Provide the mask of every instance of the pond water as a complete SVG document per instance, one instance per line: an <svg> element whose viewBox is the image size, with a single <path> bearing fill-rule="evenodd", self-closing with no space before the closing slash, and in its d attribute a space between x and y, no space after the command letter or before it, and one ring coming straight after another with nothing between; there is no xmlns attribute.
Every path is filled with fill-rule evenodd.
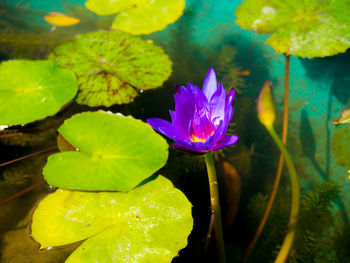
<svg viewBox="0 0 350 263"><path fill-rule="evenodd" d="M278 134L282 134L285 57L264 43L269 36L240 28L236 23L235 11L242 1L186 0L186 7L182 16L163 30L142 36L164 49L173 63L170 77L158 88L138 92L134 101L127 104L92 107L81 105L74 101L66 105L54 116L22 126L14 126L0 133L1 150L0 155L2 163L44 150L37 155L0 167L0 262L8 263L41 262L63 262L81 243L38 251L40 246L30 237L32 214L41 199L56 190L44 181L42 170L49 156L57 151L57 129L66 119L79 112L102 110L129 115L144 121L151 116L170 120L169 109L175 109L173 96L178 85L185 85L189 82L200 87L209 68L214 67L218 81L228 90L235 86L234 114L227 133L239 135L239 143L216 152L215 156L220 192L227 262L240 262L255 232L272 190L279 158L279 150L262 124L258 120L256 106L260 90L267 79L273 83L273 93L276 110L275 128ZM350 262L350 229L348 215L350 211L350 165L349 158L350 126L333 127L333 123L343 110L350 108L350 51L333 56L309 59L290 56L290 75L288 139L286 146L292 158L299 179L301 204L297 233L287 262ZM56 1L33 0L27 1L12 0L0 2L0 43L0 60L25 59L35 60L44 59L55 47L72 39L77 35L102 29L108 30L115 16L99 16L86 9L83 0ZM210 220L210 198L205 163L202 155L193 155L173 148L169 138L169 157L166 164L159 172L184 193L192 204L193 229L188 239L188 246L179 252L172 262L217 262L215 248L212 241L206 250L206 237ZM288 171L285 167L276 199L265 228L247 262L273 262L286 234L291 202L291 189ZM52 26L42 18L50 12L60 12L80 19L80 23L70 27L58 27L50 33Z"/></svg>

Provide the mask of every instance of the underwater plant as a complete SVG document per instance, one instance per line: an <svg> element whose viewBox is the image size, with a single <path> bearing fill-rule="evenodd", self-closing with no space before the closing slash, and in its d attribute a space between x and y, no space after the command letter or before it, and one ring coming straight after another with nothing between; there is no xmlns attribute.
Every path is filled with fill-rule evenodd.
<svg viewBox="0 0 350 263"><path fill-rule="evenodd" d="M295 241L289 257L286 262L349 262L341 258L342 254L334 253L336 249L347 249L346 240L341 244L335 241L338 236L337 215L332 214L333 206L337 201L341 194L339 184L331 180L311 185L304 190L301 196L299 222L296 229ZM282 193L277 196L275 204L271 210L272 211L259 241L263 245L257 246L252 254L249 262L259 262L266 263L273 262L280 248L280 243L283 239L286 233L285 225L288 223L288 211L290 208L290 197ZM263 214L268 201L268 196L259 193L250 198L247 208L247 213L249 225L253 226L257 224Z"/></svg>
<svg viewBox="0 0 350 263"><path fill-rule="evenodd" d="M295 167L291 158L288 152L279 138L273 126L275 119L275 109L271 93L271 83L268 81L266 81L260 93L257 107L259 120L265 127L271 136L281 152L286 162L290 177L292 193L292 199L291 208L288 226L288 231L278 254L274 262L279 263L285 262L291 249L295 236L300 206L300 189Z"/></svg>
<svg viewBox="0 0 350 263"><path fill-rule="evenodd" d="M146 40L118 31L113 31L109 32L101 30L100 31L78 35L75 39L55 48L50 54L48 59L56 62L62 67L74 71L78 78L79 90L76 100L79 104L84 104L92 107L101 106L110 106L114 104L131 103L138 94L137 90L146 90L158 87L170 76L172 62L164 52L162 48L155 45L150 40Z"/></svg>
<svg viewBox="0 0 350 263"><path fill-rule="evenodd" d="M71 71L60 68L58 65L51 61L10 60L0 64L0 88L2 95L0 98L0 125L23 125L55 114L66 104L75 97L78 89L77 81L75 75Z"/></svg>
<svg viewBox="0 0 350 263"><path fill-rule="evenodd" d="M214 70L210 68L204 81L202 90L190 83L187 84L187 88L183 86L179 86L174 96L175 102L175 111L170 111L172 123L162 119L154 118L148 118L147 121L154 129L175 141L173 146L178 149L194 153L205 154L204 156L207 168L210 189L211 205L214 223L213 227L215 242L218 252L219 262L225 262L225 257L224 243L221 222L221 216L218 189L215 166L212 152L234 144L238 142L238 136L234 135L225 136L227 131L228 125L233 115L233 108L232 104L234 97L234 88L227 95L222 83L217 84L216 76Z"/></svg>
<svg viewBox="0 0 350 263"><path fill-rule="evenodd" d="M133 118L107 112L100 111L96 112L86 112L75 115L66 121L59 129L60 135L75 148L52 155L44 168L44 176L50 185L62 187L42 200L34 212L30 235L39 243L41 249L75 243L81 240L82 244L69 256L66 262L169 262L177 255L178 251L187 245L187 237L192 229L191 205L183 193L175 188L169 180L160 175L150 176L166 163L168 152L168 146L165 140L151 129L149 125ZM89 133L83 132L89 129ZM67 178L64 174L70 174Z"/></svg>
<svg viewBox="0 0 350 263"><path fill-rule="evenodd" d="M100 0L89 0L85 2L85 6L91 11L103 16L108 15L118 14L112 24L111 29L117 29L134 35L149 34L164 29L167 25L176 21L182 14L185 7L185 0L155 0L151 1L135 0L122 0L118 1Z"/></svg>
<svg viewBox="0 0 350 263"><path fill-rule="evenodd" d="M289 83L290 59L291 55L308 58L329 56L344 52L350 47L350 19L346 12L347 8L350 4L349 0L306 1L298 0L283 1L275 0L244 0L241 5L237 8L235 14L237 18L236 23L243 28L252 30L258 33L264 33L271 34L266 41L277 53L284 54L285 60L284 106L282 134L282 141L284 145L287 141L288 123ZM275 179L274 187L271 194L269 204L258 228L262 229L266 221L277 191L283 167L283 157L281 154L280 157ZM258 230L246 252L246 260L262 231Z"/></svg>

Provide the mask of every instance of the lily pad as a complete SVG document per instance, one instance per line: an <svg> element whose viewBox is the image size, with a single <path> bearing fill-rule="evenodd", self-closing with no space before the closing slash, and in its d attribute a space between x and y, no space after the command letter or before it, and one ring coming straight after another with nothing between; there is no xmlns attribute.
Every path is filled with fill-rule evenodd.
<svg viewBox="0 0 350 263"><path fill-rule="evenodd" d="M68 102L75 97L78 89L76 77L72 72L61 68L51 61L10 60L0 64L0 125L18 125L25 124L54 115Z"/></svg>
<svg viewBox="0 0 350 263"><path fill-rule="evenodd" d="M58 47L49 55L49 59L53 60L63 67L74 71L78 77L79 89L77 100L78 104L85 104L91 106L110 106L114 104L131 103L138 94L137 89L144 90L153 89L162 85L165 80L171 75L171 61L162 48L155 45L150 41L135 37L119 31L105 32L107 31L98 31L92 33L82 34L78 36L73 40Z"/></svg>
<svg viewBox="0 0 350 263"><path fill-rule="evenodd" d="M44 177L50 185L67 189L92 190L104 190L127 191L133 188L145 179L152 175L166 163L168 156L168 145L166 141L151 128L148 124L136 119L106 112L99 111L97 112L88 112L77 114L65 121L58 131L64 138L67 142L78 150L72 151L67 151L54 154L49 157L46 165L43 170Z"/></svg>
<svg viewBox="0 0 350 263"><path fill-rule="evenodd" d="M104 1L96 0L88 0L85 4L86 7L93 12L99 15L109 15L118 13L113 23L111 28L120 30L134 35L149 34L164 29L167 25L176 21L183 13L185 6L185 0L121 0L117 1L103 0Z"/></svg>
<svg viewBox="0 0 350 263"><path fill-rule="evenodd" d="M70 256L66 262L151 262L171 262L171 259L177 255L178 251L187 245L187 238L192 229L193 223L191 212L191 205L183 193L175 188L170 181L159 175L155 180L149 182L127 193L119 192L87 192L64 190L60 189L44 198L39 204L33 215L32 232L32 237L44 248L69 244L87 239Z"/></svg>
<svg viewBox="0 0 350 263"><path fill-rule="evenodd" d="M277 0L245 0L237 9L235 14L237 18L236 23L243 28L253 30L259 33L271 33L271 36L267 39L266 43L270 45L275 49L277 53L281 53L304 57L321 57L334 55L346 51L350 46L350 19L349 12L350 0L316 0L312 1L296 0L287 0L283 1Z"/></svg>

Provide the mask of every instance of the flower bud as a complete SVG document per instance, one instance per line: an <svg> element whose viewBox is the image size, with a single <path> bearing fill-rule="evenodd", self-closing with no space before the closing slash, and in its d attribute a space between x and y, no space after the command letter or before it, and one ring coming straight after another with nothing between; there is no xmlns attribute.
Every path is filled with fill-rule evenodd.
<svg viewBox="0 0 350 263"><path fill-rule="evenodd" d="M271 92L271 88L272 84L270 81L265 81L265 82L261 91L259 95L257 108L258 110L258 116L260 121L263 125L268 126L273 125L275 118L275 109Z"/></svg>

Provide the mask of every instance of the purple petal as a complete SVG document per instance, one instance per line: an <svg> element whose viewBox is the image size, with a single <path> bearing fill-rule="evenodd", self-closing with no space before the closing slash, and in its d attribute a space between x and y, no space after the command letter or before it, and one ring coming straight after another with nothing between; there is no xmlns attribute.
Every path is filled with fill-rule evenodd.
<svg viewBox="0 0 350 263"><path fill-rule="evenodd" d="M193 93L192 93L190 88L186 88L182 86L181 86L177 88L177 91L174 96L175 100L175 108L176 116L175 121L173 124L176 128L181 137L188 137L188 126L194 115L195 107L195 101Z"/></svg>
<svg viewBox="0 0 350 263"><path fill-rule="evenodd" d="M151 125L152 128L166 136L174 140L176 139L176 132L173 126L173 124L165 120L157 118L148 118L147 121L148 124Z"/></svg>
<svg viewBox="0 0 350 263"><path fill-rule="evenodd" d="M192 152L205 153L211 150L210 149L210 148L202 143L188 143L188 144L177 142L172 145L177 149L179 149L185 151Z"/></svg>
<svg viewBox="0 0 350 263"><path fill-rule="evenodd" d="M169 113L171 117L173 125L176 121L176 115L175 111L169 110Z"/></svg>
<svg viewBox="0 0 350 263"><path fill-rule="evenodd" d="M224 147L232 145L238 142L239 137L235 135L229 135L225 137L212 148L211 147L211 151L216 151Z"/></svg>
<svg viewBox="0 0 350 263"><path fill-rule="evenodd" d="M233 87L228 93L226 96L226 100L228 100L227 104L228 102L228 104L232 104L233 101L235 97L235 90Z"/></svg>
<svg viewBox="0 0 350 263"><path fill-rule="evenodd" d="M214 93L217 89L217 82L215 72L213 69L214 68L210 68L207 74L203 84L203 92L208 100L209 101Z"/></svg>
<svg viewBox="0 0 350 263"><path fill-rule="evenodd" d="M219 124L220 120L223 120L225 115L226 97L226 92L222 84L220 82L218 88L212 96L210 100L210 106L211 118L213 122L213 123L216 127Z"/></svg>

